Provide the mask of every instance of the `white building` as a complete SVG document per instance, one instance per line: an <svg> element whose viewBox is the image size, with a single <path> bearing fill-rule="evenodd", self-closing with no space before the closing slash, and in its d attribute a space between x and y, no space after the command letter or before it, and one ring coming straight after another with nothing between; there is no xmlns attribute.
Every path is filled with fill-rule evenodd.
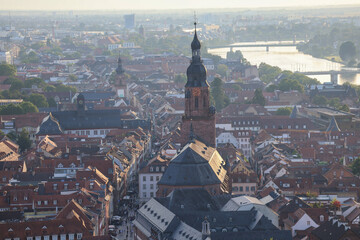
<svg viewBox="0 0 360 240"><path fill-rule="evenodd" d="M167 160L163 159L159 156L158 156L149 161L149 162L146 167L142 168L139 172L139 196L141 201L146 201L153 197L155 197L158 188L157 183L161 178L166 169L168 164Z"/></svg>
<svg viewBox="0 0 360 240"><path fill-rule="evenodd" d="M230 143L234 145L236 148L241 150L247 159L251 156L251 146L250 141L251 131L247 130L232 130L234 131L229 131L223 132L218 135L216 139L216 147L220 144Z"/></svg>

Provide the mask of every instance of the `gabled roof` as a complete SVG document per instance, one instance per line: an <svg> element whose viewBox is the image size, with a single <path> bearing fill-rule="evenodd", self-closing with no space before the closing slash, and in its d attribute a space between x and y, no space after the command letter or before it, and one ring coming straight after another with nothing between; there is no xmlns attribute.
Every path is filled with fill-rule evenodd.
<svg viewBox="0 0 360 240"><path fill-rule="evenodd" d="M339 128L336 120L335 117L332 117L332 118L328 127L326 131L327 132L337 132L341 131L340 128Z"/></svg>
<svg viewBox="0 0 360 240"><path fill-rule="evenodd" d="M206 185L219 184L223 182L226 175L225 162L214 148L208 146L197 140L193 140L193 142L188 143L179 154L172 159L167 169L158 184L160 185L183 186L202 186Z"/></svg>
<svg viewBox="0 0 360 240"><path fill-rule="evenodd" d="M48 117L47 118L41 125L38 133L36 134L39 135L59 135L63 134L63 131L59 123L56 118L53 117L52 113L49 113Z"/></svg>

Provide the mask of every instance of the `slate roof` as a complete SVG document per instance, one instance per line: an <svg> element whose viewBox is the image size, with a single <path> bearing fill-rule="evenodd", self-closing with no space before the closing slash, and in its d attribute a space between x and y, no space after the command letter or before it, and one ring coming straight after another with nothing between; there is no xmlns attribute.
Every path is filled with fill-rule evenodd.
<svg viewBox="0 0 360 240"><path fill-rule="evenodd" d="M343 224L339 224L338 222L334 220L330 220L322 224L317 228L314 230L313 230L311 234L315 236L319 239L335 240L340 239L341 235L342 237L346 231L345 227Z"/></svg>
<svg viewBox="0 0 360 240"><path fill-rule="evenodd" d="M116 94L113 92L98 92L95 91L91 92L83 92L79 93L82 94L86 100L87 101L95 101L106 100L113 97Z"/></svg>
<svg viewBox="0 0 360 240"><path fill-rule="evenodd" d="M41 125L38 133L36 134L39 135L59 135L63 134L63 131L58 121L53 116L51 112L50 113L47 118Z"/></svg>
<svg viewBox="0 0 360 240"><path fill-rule="evenodd" d="M341 131L340 128L339 128L337 123L335 117L332 117L332 118L328 127L326 131L329 132L334 132L338 131L337 132Z"/></svg>
<svg viewBox="0 0 360 240"><path fill-rule="evenodd" d="M207 146L198 140L194 140L188 143L178 155L173 158L161 179L158 183L159 185L182 186L202 186L216 184L221 184L224 180L226 175L226 171L224 168L225 162L214 148Z"/></svg>
<svg viewBox="0 0 360 240"><path fill-rule="evenodd" d="M111 110L89 110L80 112L76 111L67 111L53 112L52 114L53 118L49 117L49 119L42 124L40 128L39 134L45 135L50 133L51 132L59 133L59 129L65 130L86 129L97 129L122 128L135 129L141 127L144 129L150 129L150 122L146 120L136 119L122 119L122 111L117 109Z"/></svg>
<svg viewBox="0 0 360 240"><path fill-rule="evenodd" d="M216 210L220 210L224 203L226 203L232 196L228 194L218 195L223 197L221 198L215 197L210 195L205 189L201 188L196 188L192 189L175 189L165 198L157 198L156 200L173 212L190 212L200 210L205 211ZM198 200L201 199L201 201Z"/></svg>

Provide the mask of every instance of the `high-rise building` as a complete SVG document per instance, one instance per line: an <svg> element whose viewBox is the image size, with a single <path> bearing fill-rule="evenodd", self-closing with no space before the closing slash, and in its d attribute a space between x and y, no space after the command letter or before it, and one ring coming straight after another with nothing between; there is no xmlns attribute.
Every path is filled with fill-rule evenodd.
<svg viewBox="0 0 360 240"><path fill-rule="evenodd" d="M207 71L201 59L200 52L201 44L197 37L196 26L195 22L195 31L194 38L191 44L192 54L192 59L190 65L187 70L187 82L185 86L185 114L182 119L181 134L181 144L185 145L189 139L189 135L191 131L191 124L193 128L193 134L201 141L210 146L215 147L216 136L215 127L215 107L210 105L210 87L207 81Z"/></svg>
<svg viewBox="0 0 360 240"><path fill-rule="evenodd" d="M127 14L129 15L124 15L125 27L125 28L129 29L133 29L135 26L135 14Z"/></svg>

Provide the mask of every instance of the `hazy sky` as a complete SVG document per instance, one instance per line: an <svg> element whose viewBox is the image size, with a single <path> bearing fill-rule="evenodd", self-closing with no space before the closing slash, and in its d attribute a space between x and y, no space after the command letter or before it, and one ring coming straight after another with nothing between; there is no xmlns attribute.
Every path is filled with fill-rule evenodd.
<svg viewBox="0 0 360 240"><path fill-rule="evenodd" d="M356 4L360 4L360 0L0 0L0 10L97 10L123 10L130 9L134 10L139 9L189 9L212 8L242 8L265 7L273 7L286 6L290 7L299 6L316 6L333 5Z"/></svg>

